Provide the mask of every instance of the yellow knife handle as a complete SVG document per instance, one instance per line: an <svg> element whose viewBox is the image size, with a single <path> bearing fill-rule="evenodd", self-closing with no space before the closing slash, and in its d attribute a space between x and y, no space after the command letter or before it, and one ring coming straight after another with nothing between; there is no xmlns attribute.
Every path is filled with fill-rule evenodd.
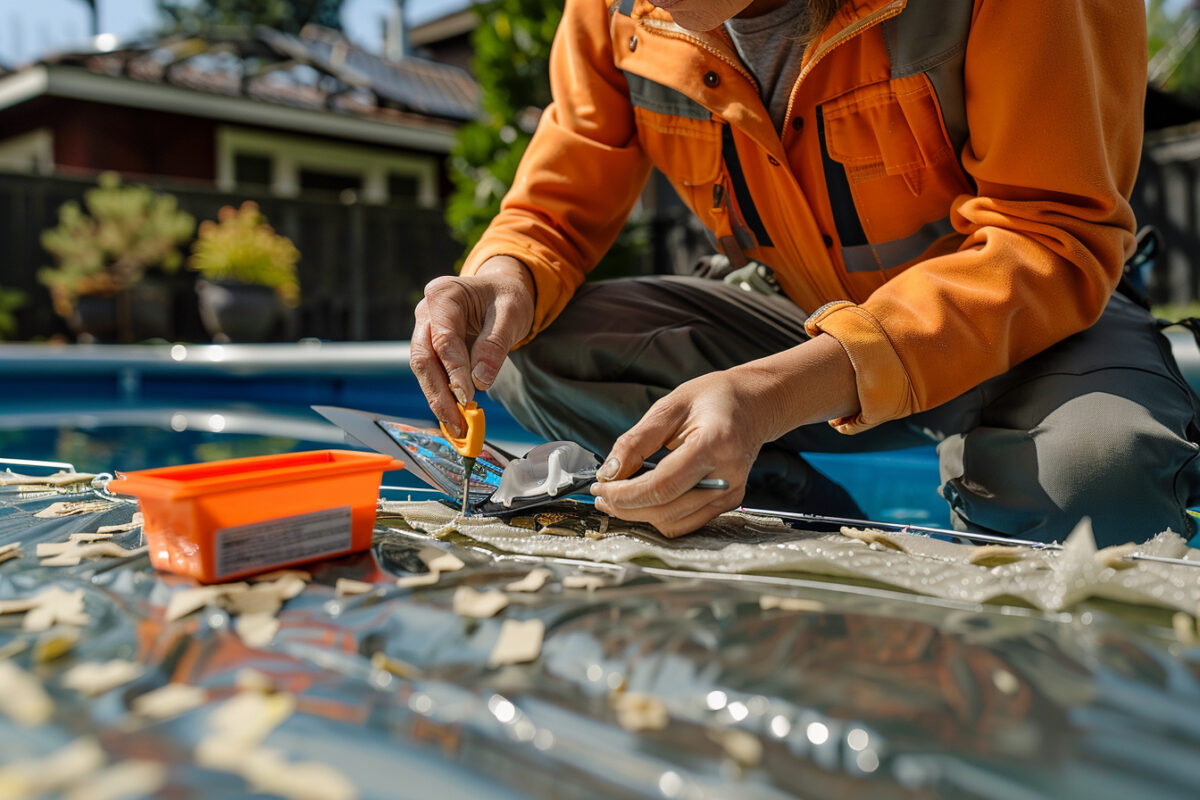
<svg viewBox="0 0 1200 800"><path fill-rule="evenodd" d="M455 437L448 431L445 425L440 423L440 427L444 436L459 454L465 458L477 458L481 453L485 436L486 425L483 410L473 401L464 406L458 405L466 424L466 431L463 437Z"/></svg>

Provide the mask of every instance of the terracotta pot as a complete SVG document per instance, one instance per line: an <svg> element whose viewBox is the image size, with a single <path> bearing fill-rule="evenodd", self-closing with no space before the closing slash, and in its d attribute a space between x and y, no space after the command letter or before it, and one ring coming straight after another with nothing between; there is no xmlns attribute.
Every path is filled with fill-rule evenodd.
<svg viewBox="0 0 1200 800"><path fill-rule="evenodd" d="M212 281L201 279L195 283L201 318L208 333L217 342L247 342L266 341L283 314L283 305L275 290L265 286L234 281Z"/></svg>

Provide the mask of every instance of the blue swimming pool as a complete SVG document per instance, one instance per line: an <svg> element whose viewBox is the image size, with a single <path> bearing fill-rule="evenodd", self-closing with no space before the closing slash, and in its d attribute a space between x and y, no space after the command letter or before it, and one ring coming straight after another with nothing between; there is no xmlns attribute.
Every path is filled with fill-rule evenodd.
<svg viewBox="0 0 1200 800"><path fill-rule="evenodd" d="M167 610L193 584L153 569L144 555L61 567L38 563L38 544L61 546L68 536L129 520L133 507L120 505L52 519L35 516L61 497L9 488L0 498L0 547L19 543L25 554L0 565L0 600L27 598L49 585L79 593L90 616L71 652L51 663L36 664L32 646L15 658L54 697L53 717L39 727L19 726L0 713L0 750L10 762L41 758L85 736L98 741L108 759L143 759L168 766L164 796L247 796L251 786L234 774L200 765L198 744L249 668L297 705L264 742L293 762L324 762L348 778L360 797L820 797L1193 797L1200 774L1200 635L1162 609L1097 600L1046 613L1014 603L975 603L904 592L868 581L802 574L671 574L650 562L603 564L568 558L549 558L550 582L542 592L515 595L499 616L467 620L454 609L460 589L506 589L535 563L527 556L420 533L384 509L372 551L307 565L312 580L278 612L276 635L264 645L247 643L232 612L215 603L173 620ZM342 432L308 409L310 404L343 405L423 419L426 412L399 345L314 345L302 347L0 348L0 457L68 461L85 471L123 469L342 445ZM936 524L943 521L933 452L924 450L861 456L814 456L812 462L848 487L870 516ZM171 683L201 689L205 705L154 725L129 725L134 701ZM90 699L65 685L65 674L82 661L137 661L139 677ZM529 663L495 668L488 657L508 622L534 620L545 629L540 657ZM659 699L670 719L663 730L630 730L612 707L620 692ZM420 552L430 546L454 552L466 565L436 585L396 585L426 570ZM491 437L517 452L535 443L500 409L488 405ZM0 652L36 641L17 624L0 625ZM585 568L612 583L597 590L567 587ZM140 547L142 530L118 533L117 546ZM362 595L342 592L339 579L368 586ZM390 473L387 484L416 483L405 473Z"/></svg>
<svg viewBox="0 0 1200 800"><path fill-rule="evenodd" d="M56 347L23 345L0 347L0 374L6 375L0 403L0 457L63 461L89 472L138 469L234 457L358 445L345 442L343 433L309 408L315 404L343 406L429 421L427 406L407 366L407 348L402 344L310 344L294 345ZM938 472L933 447L873 454L810 454L812 464L846 487L870 519L944 527L949 523L946 506L937 494ZM518 454L541 442L523 430L502 407L483 398L490 440ZM386 485L419 486L406 472L386 475Z"/></svg>

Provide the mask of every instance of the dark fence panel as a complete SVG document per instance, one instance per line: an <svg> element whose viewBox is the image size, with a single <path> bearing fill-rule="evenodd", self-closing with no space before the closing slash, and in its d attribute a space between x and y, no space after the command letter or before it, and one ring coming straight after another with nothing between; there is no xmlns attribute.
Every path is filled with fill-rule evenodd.
<svg viewBox="0 0 1200 800"><path fill-rule="evenodd" d="M1200 126L1192 125L1148 134L1141 164L1141 169L1133 197L1133 204L1140 225L1153 225L1162 232L1167 252L1157 262L1148 286L1152 302L1159 304L1187 304L1200 298L1200 130Z"/></svg>
<svg viewBox="0 0 1200 800"><path fill-rule="evenodd" d="M181 206L199 220L215 219L221 206L256 200L276 230L292 239L300 250L301 304L274 337L281 340L314 337L331 340L398 340L410 338L414 310L426 282L449 271L462 255L462 248L450 235L440 210L283 198L249 192L226 194L209 188L171 182L149 182L154 189L176 195ZM1200 297L1200 126L1155 133L1148 138L1133 202L1140 224L1153 224L1163 232L1167 250L1150 279L1151 298L1156 303L1189 303ZM94 181L57 176L0 173L0 286L22 289L31 300L19 314L18 340L70 334L65 325L53 312L48 292L36 281L37 269L52 262L39 243L40 232L57 224L58 208L69 199L79 200ZM697 220L670 195L664 181L658 214L639 213L629 226L640 247L599 274L689 273L696 257L712 251ZM193 274L183 271L172 280L176 340L206 341L194 301Z"/></svg>
<svg viewBox="0 0 1200 800"><path fill-rule="evenodd" d="M216 219L219 208L254 199L277 231L291 238L302 254L298 268L302 297L300 305L275 336L284 340L312 337L333 340L406 340L411 333L413 312L426 282L451 270L463 251L451 237L440 210L281 198L250 193L226 194L207 188L168 182L149 182L150 187L177 196L180 206L200 220ZM36 270L53 262L39 244L40 232L57 224L59 205L70 199L79 200L94 181L69 178L0 173L0 286L22 289L31 300L19 314L18 338L24 339L68 333L65 324L53 313L48 292L36 281ZM204 341L193 292L194 275L183 270L171 281L174 291L175 339Z"/></svg>

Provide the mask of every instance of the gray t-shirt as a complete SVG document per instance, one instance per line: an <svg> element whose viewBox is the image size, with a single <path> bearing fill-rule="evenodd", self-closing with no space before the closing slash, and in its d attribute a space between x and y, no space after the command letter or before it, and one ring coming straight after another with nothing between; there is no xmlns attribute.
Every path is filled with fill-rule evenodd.
<svg viewBox="0 0 1200 800"><path fill-rule="evenodd" d="M798 36L807 27L804 17L810 13L807 0L792 0L777 9L753 18L732 18L726 21L725 26L742 61L758 82L763 101L777 130L782 129L792 88L801 71L801 65L806 47Z"/></svg>

